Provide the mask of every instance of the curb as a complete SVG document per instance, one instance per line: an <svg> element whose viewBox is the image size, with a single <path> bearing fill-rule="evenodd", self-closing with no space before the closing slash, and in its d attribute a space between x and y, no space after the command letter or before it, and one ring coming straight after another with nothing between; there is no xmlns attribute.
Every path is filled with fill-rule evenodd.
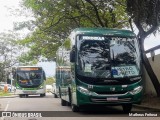
<svg viewBox="0 0 160 120"><path fill-rule="evenodd" d="M2 98L11 98L18 97L18 95L12 95L10 96L0 96L0 100Z"/></svg>
<svg viewBox="0 0 160 120"><path fill-rule="evenodd" d="M159 111L160 113L160 108L156 108L147 106L141 105L135 105L135 104L132 106L140 109L148 109L154 111Z"/></svg>

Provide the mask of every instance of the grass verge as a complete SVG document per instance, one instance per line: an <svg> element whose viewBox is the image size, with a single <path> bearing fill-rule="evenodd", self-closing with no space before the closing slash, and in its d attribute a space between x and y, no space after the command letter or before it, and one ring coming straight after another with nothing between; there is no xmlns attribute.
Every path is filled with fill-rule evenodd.
<svg viewBox="0 0 160 120"><path fill-rule="evenodd" d="M6 96L10 96L11 94L7 92L1 91L0 92L0 97Z"/></svg>

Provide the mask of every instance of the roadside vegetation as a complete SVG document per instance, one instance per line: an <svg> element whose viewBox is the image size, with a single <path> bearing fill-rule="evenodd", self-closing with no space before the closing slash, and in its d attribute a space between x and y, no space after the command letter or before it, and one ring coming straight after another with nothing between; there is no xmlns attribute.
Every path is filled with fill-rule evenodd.
<svg viewBox="0 0 160 120"><path fill-rule="evenodd" d="M55 78L53 77L47 77L46 81L46 85L51 85L55 82Z"/></svg>
<svg viewBox="0 0 160 120"><path fill-rule="evenodd" d="M11 94L12 93L6 92L5 92L2 90L0 90L0 97L6 96L10 96Z"/></svg>

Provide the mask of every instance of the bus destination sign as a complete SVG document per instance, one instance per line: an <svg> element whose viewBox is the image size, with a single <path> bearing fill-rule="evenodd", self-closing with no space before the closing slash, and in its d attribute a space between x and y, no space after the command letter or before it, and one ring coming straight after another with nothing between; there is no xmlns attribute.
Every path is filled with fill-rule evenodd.
<svg viewBox="0 0 160 120"><path fill-rule="evenodd" d="M40 69L36 67L22 67L18 69L24 71L22 70L26 71L37 70L38 70Z"/></svg>

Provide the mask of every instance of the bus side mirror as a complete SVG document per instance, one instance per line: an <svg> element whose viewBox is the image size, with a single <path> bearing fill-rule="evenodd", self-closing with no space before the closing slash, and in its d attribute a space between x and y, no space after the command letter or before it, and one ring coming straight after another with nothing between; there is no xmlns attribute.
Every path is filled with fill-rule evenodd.
<svg viewBox="0 0 160 120"><path fill-rule="evenodd" d="M70 53L70 62L75 62L75 50L73 49Z"/></svg>

